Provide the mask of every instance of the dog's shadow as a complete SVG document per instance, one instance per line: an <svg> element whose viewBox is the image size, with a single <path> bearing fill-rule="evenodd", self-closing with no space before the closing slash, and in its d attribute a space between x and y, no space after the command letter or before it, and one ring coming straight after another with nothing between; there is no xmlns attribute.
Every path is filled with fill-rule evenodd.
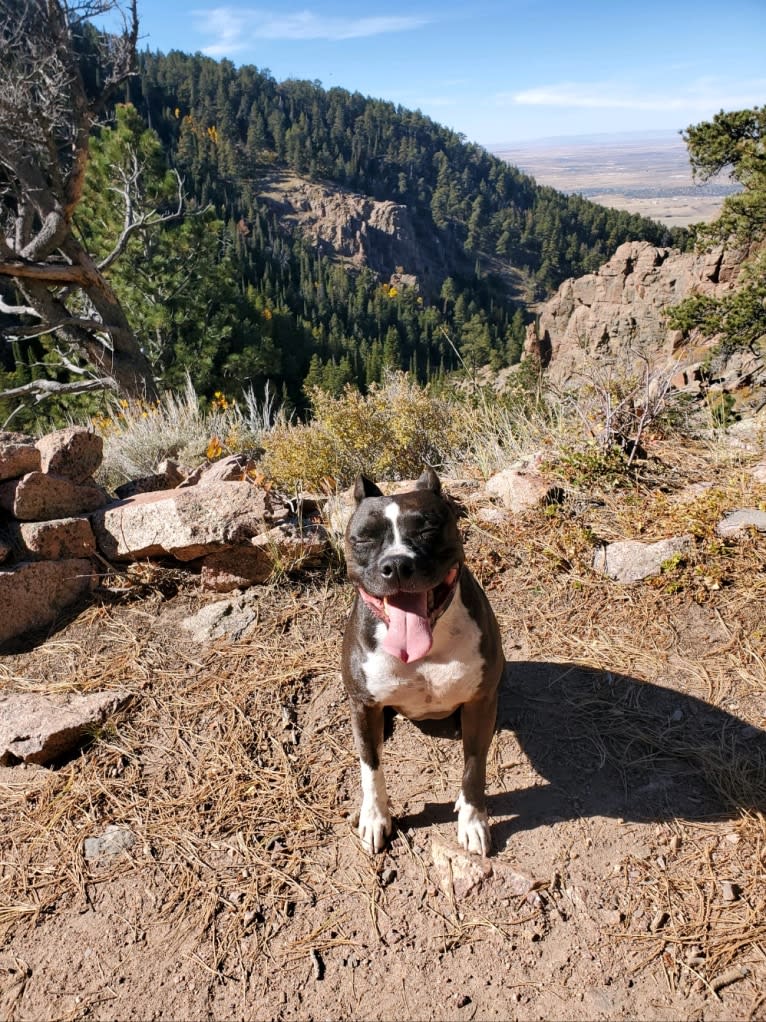
<svg viewBox="0 0 766 1022"><path fill-rule="evenodd" d="M541 782L515 789L510 773L507 791L488 797L494 845L499 850L515 832L580 817L607 816L638 822L673 820L717 820L739 816L740 811L766 812L766 732L693 696L621 675L573 664L544 662L508 662L500 689L497 731L511 730ZM398 821L401 828L454 820L452 805L427 803L423 813Z"/></svg>

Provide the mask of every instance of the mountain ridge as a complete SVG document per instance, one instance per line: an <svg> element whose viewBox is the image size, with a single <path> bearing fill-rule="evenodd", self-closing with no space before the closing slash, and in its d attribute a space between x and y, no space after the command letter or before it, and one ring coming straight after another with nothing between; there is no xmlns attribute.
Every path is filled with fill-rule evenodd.
<svg viewBox="0 0 766 1022"><path fill-rule="evenodd" d="M598 267L621 242L638 236L657 243L685 242L685 236L659 224L537 186L531 178L421 114L337 88L326 90L314 83L294 80L279 83L259 69L176 52L141 55L141 76L128 95L161 139L168 160L184 177L197 204L212 202L233 235L243 284L283 316L281 330L296 355L294 368L280 379L296 398L311 361L319 360L329 376L344 362L345 370L328 381L336 389L342 380L366 386L379 371L368 364L375 346L388 344L392 367L412 370L422 380L479 356L500 365L516 360L520 352L519 330L511 331L513 316L546 295L566 277ZM345 225L337 215L353 192L357 209L368 199L406 209L409 267L400 258L374 269L375 280L362 275L372 248L351 208ZM313 211L281 208L267 196L275 175L309 182L298 187L320 203L319 191L336 189L329 225L308 227ZM411 308L403 296L391 295L385 311L374 289L400 269L419 278L421 304ZM343 282L330 280L335 253L346 251L347 266L360 267L356 279ZM340 303L351 287L356 310ZM359 310L375 308L369 321ZM388 250L391 232L380 238ZM299 222L298 233L286 229ZM242 221L248 232L236 231Z"/></svg>

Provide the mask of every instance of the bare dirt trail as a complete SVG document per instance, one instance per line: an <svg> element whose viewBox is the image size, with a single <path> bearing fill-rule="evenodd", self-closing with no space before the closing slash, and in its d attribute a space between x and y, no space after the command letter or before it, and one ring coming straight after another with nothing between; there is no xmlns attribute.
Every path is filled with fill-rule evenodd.
<svg viewBox="0 0 766 1022"><path fill-rule="evenodd" d="M461 770L461 744L398 721L384 759L397 826L389 850L371 860L351 830L359 783L338 667L342 627L351 595L340 579L316 577L250 592L260 617L253 632L240 641L191 644L178 623L206 601L192 583L163 587L161 570L141 592L86 610L47 640L3 659L4 689L131 687L135 701L79 757L55 769L0 769L0 1017L4 1019L756 1019L766 1017L766 800L763 661L757 658L758 635L766 635L763 602L751 600L763 580L763 538L748 539L747 561L760 574L703 604L655 587L619 588L593 579L576 566L550 568L550 542L537 525L491 535L469 525L469 552L497 610L509 662L489 767L489 804L495 853L486 863L456 852L454 802ZM113 857L86 859L83 841L111 824L129 829L136 843Z"/></svg>

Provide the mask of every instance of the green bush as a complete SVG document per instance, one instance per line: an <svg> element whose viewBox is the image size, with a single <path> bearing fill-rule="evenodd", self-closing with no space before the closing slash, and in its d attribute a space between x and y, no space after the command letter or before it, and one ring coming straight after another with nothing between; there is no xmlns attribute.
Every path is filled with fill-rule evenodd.
<svg viewBox="0 0 766 1022"><path fill-rule="evenodd" d="M382 385L372 385L366 396L348 385L337 398L316 387L311 392L312 418L309 423L278 423L262 441L265 452L262 463L265 474L279 485L289 489L346 486L361 472L372 478L403 479L418 475L425 464L439 468L460 446L464 439L462 415L455 416L453 405L411 380L403 373L390 374Z"/></svg>

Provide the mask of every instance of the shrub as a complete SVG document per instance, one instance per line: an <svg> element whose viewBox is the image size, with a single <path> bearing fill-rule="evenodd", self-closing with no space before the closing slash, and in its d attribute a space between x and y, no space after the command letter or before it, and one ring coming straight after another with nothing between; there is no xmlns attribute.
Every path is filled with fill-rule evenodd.
<svg viewBox="0 0 766 1022"><path fill-rule="evenodd" d="M263 434L276 421L284 422L267 387L262 404L252 393L245 394L244 409L218 392L207 407L197 396L189 376L181 393L168 392L155 404L135 400L116 402L112 416L101 415L90 420L104 440L104 458L98 481L109 488L152 473L163 458L171 458L189 467L236 452L255 452Z"/></svg>
<svg viewBox="0 0 766 1022"><path fill-rule="evenodd" d="M382 385L372 385L366 396L348 385L338 398L316 387L311 392L312 418L309 423L293 424L283 422L276 425L264 439L263 469L267 476L286 488L315 488L325 486L346 486L361 472L373 478L402 479L418 475L425 464L440 468L463 441L460 418L453 415L450 404L414 382L401 372L388 375Z"/></svg>

